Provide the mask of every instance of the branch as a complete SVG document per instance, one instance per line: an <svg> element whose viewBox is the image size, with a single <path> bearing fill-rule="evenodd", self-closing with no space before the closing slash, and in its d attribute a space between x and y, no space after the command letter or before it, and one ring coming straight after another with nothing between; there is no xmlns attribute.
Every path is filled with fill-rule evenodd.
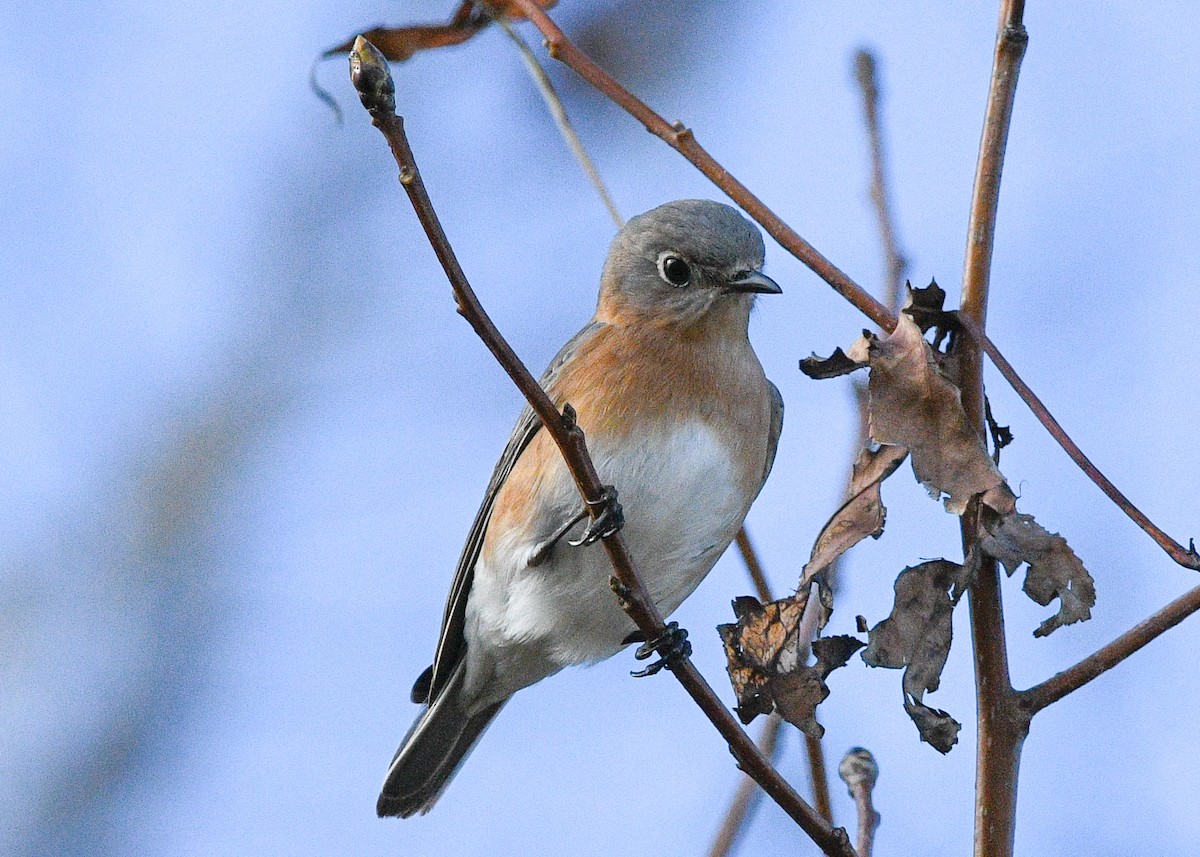
<svg viewBox="0 0 1200 857"><path fill-rule="evenodd" d="M876 57L869 51L861 48L855 55L855 72L863 98L864 120L869 142L872 178L870 191L875 210L886 263L886 294L890 310L895 314L901 305L907 261L898 246L886 176L883 136L879 119L879 93Z"/></svg>
<svg viewBox="0 0 1200 857"><path fill-rule="evenodd" d="M726 815L709 852L709 857L726 857L733 852L742 834L748 826L758 802L757 798L760 793L759 785L750 777L743 777L727 811ZM759 738L758 743L763 752L774 762L777 756L778 740L783 722L782 718L777 712L771 714L766 720Z"/></svg>
<svg viewBox="0 0 1200 857"><path fill-rule="evenodd" d="M577 161L608 211L618 230L625 224L608 189L569 120L564 106L545 70L525 41L508 20L502 16L496 14L495 19L517 48L531 77L538 89L560 133Z"/></svg>
<svg viewBox="0 0 1200 857"><path fill-rule="evenodd" d="M969 317L960 312L956 319L970 336L988 356L1003 376L1026 403L1051 435L1091 480L1177 563L1190 569L1200 570L1200 556L1192 541L1186 549L1169 536L1134 505L1090 460L1070 437L1038 397L1020 377L1010 363L986 335L979 324Z"/></svg>
<svg viewBox="0 0 1200 857"><path fill-rule="evenodd" d="M1032 715L1077 690L1110 669L1189 616L1200 610L1200 586L1190 590L1119 637L1078 663L1047 680L1018 694L1022 705L1026 707Z"/></svg>
<svg viewBox="0 0 1200 857"><path fill-rule="evenodd" d="M814 805L819 814L832 824L833 816L822 739L806 734L804 735ZM751 579L755 585L759 601L765 604L775 600L747 531L743 527L736 536L736 543ZM806 611L802 618L802 626L797 630L802 640L811 641L817 632L815 611Z"/></svg>
<svg viewBox="0 0 1200 857"><path fill-rule="evenodd" d="M990 557L980 555L975 580L968 591L976 682L977 712L977 762L974 852L977 857L1006 857L1013 853L1017 787L1021 746L1028 731L1028 720L1017 704L1009 673L998 564ZM1023 0L1001 0L1000 18L970 214L960 314L984 331L1000 183L1020 64L1028 39L1022 23ZM983 438L985 404L981 354L976 339L958 343L956 350L960 360L962 403L975 431ZM979 503L976 497L961 520L964 556L970 557L977 552Z"/></svg>
<svg viewBox="0 0 1200 857"><path fill-rule="evenodd" d="M680 123L671 124L613 79L577 48L533 0L510 0L544 35L551 56L565 63L601 93L642 123L646 128L677 151L723 191L783 247L887 333L895 329L895 314L848 277L784 222L697 143L692 132ZM972 242L972 254L977 256L974 269L990 271L993 230L987 230L977 216L987 199L994 218L999 172L1009 120L1005 117L1003 130L993 124L985 124L985 134L1000 141L1000 159L978 165L983 172L977 178L979 193L972 208L970 234L986 239ZM1018 26L1005 41L1005 69L996 68L1012 78L1002 82L1009 89L1004 110L993 113L989 105L989 117L1009 116L1020 56L1012 63L1014 52L1023 53L1026 36L1019 19L1023 16L1024 0L1006 0L1006 8L1012 8ZM998 368L1051 434L1055 435L1057 424L1027 387L1014 381L1015 373L997 363ZM1168 550L1173 559L1190 568L1200 568L1200 554L1177 546ZM982 327L963 325L969 336L982 332ZM994 346L989 350L983 341L977 343L993 356ZM982 286L986 295L988 273L985 272ZM1084 468L1095 481L1096 475Z"/></svg>
<svg viewBox="0 0 1200 857"><path fill-rule="evenodd" d="M894 329L896 320L890 311L826 258L767 207L764 203L714 159L695 139L691 131L681 123L671 124L618 83L573 44L534 0L510 0L544 35L550 55L566 64L603 94L638 120L650 131L685 157L758 223L780 244L879 326L889 332Z"/></svg>
<svg viewBox="0 0 1200 857"><path fill-rule="evenodd" d="M864 748L856 747L847 752L838 768L839 775L846 784L850 795L855 801L857 812L858 825L856 845L860 857L871 857L875 833L880 821L880 816L874 809L872 802L872 792L879 773L878 766L872 754Z"/></svg>
<svg viewBox="0 0 1200 857"><path fill-rule="evenodd" d="M399 169L399 178L454 291L460 313L469 322L528 401L561 452L583 498L594 515L602 505L606 495L588 452L583 434L569 412L561 414L490 320L462 271L430 201L404 131L403 119L395 114L394 87L385 58L367 41L359 36L350 55L351 78L375 125L385 136ZM672 654L669 663L672 672L725 739L740 767L768 793L827 854L851 857L855 853L844 830L835 829L799 796L752 741L686 656ZM649 641L662 637L667 627L636 570L624 539L619 531L602 539L614 570L612 585L621 605Z"/></svg>

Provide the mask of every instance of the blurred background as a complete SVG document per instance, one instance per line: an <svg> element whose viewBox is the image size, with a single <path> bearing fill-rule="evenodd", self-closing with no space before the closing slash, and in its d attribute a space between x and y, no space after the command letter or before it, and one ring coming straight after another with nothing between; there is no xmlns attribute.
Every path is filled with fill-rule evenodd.
<svg viewBox="0 0 1200 857"><path fill-rule="evenodd" d="M454 3L51 2L0 9L0 422L0 853L15 855L435 855L705 853L739 777L722 742L673 679L630 680L631 655L556 677L515 697L431 816L402 822L376 820L373 803L388 761L415 712L407 690L430 658L460 543L522 401L464 322L399 187L386 147L354 99L341 58L316 73L347 111L341 126L307 88L308 65L321 50L373 25L445 21ZM1180 540L1200 533L1200 464L1196 459L1200 132L1200 7L1186 0L1126 3L1033 3L1001 201L989 325L993 337L1086 451L1152 518ZM851 58L862 44L878 52L899 235L915 284L936 276L955 302L997 12L995 2L810 3L564 0L555 15L566 31L668 119L682 118L716 157L848 274L877 291L885 275L868 192L869 165ZM494 27L467 44L395 66L400 108L445 226L486 307L535 372L589 316L613 225L555 130L511 43ZM1160 855L1200 837L1194 618L1036 720L1025 750L1019 798L1018 854ZM768 270L786 292L761 304L750 333L789 410L775 471L747 522L777 592L788 592L845 483L857 419L847 383L803 378L796 360L852 342L866 321L785 252L768 246ZM1048 612L1005 584L1014 683L1024 688L1073 663L1195 583L1089 484L993 373L992 408L1017 436L1001 463L1027 512L1066 536L1098 582L1094 619L1035 641L1031 632ZM901 674L852 664L831 677L832 697L819 709L832 766L852 744L869 747L880 762L878 855L969 853L974 769L973 681L964 608L941 690L928 699L964 723L959 745L945 758L921 742L901 706ZM929 556L960 557L956 523L914 483L907 466L885 485L889 531L850 553L830 634L887 616L896 572ZM718 195L687 163L556 65L549 72L626 217L673 198ZM716 624L730 619L729 599L752 591L738 559L729 554L676 617L690 630L699 667L729 700ZM763 804L741 852L816 852L779 810ZM788 734L781 769L807 792L801 741ZM852 803L834 780L837 823L853 825Z"/></svg>

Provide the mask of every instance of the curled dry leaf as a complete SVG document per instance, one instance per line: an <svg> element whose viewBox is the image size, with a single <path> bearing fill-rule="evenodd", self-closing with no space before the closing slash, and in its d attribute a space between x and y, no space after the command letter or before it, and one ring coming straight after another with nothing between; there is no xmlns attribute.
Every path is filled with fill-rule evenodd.
<svg viewBox="0 0 1200 857"><path fill-rule="evenodd" d="M940 558L906 569L898 577L895 583L895 601L891 614L869 631L868 645L862 656L867 665L896 669L905 668L903 683L906 710L917 726L922 738L943 753L947 753L957 740L960 725L945 712L923 705L924 693L936 690L949 653L952 637L952 613L967 583L968 572L963 566Z"/></svg>
<svg viewBox="0 0 1200 857"><path fill-rule="evenodd" d="M886 517L886 511L881 500L880 484L896 470L908 454L906 448L894 446L881 446L875 450L865 449L860 452L853 466L848 500L838 509L822 529L814 545L810 559L803 571L800 588L805 591L815 577L824 573L848 549L868 536L876 538L882 533Z"/></svg>
<svg viewBox="0 0 1200 857"><path fill-rule="evenodd" d="M419 52L462 44L480 32L490 24L493 16L501 16L517 21L525 17L514 4L500 0L492 2L463 2L457 9L449 22L445 24L419 25L395 27L376 27L361 34L369 41L391 62L404 62ZM353 38L324 52L326 58L349 52L355 43ZM542 8L550 8L557 4L557 0L539 0Z"/></svg>
<svg viewBox="0 0 1200 857"><path fill-rule="evenodd" d="M870 434L877 442L908 447L915 476L936 498L945 495L946 510L961 515L973 495L985 494L985 503L998 505L997 512L1011 511L1015 498L969 423L961 403L959 390L943 376L933 352L914 321L902 312L896 330L888 338L874 341L870 350Z"/></svg>
<svg viewBox="0 0 1200 857"><path fill-rule="evenodd" d="M843 665L863 643L852 637L837 637L814 641L812 648L818 659L814 665L807 665L808 641L800 631L801 620L807 604L807 595L797 595L763 605L751 596L736 598L732 604L738 622L717 626L726 650L728 672L738 701L736 710L742 722L748 724L757 716L777 709L782 717L813 737L820 737L824 731L815 718L815 707L830 694L824 679L833 670Z"/></svg>
<svg viewBox="0 0 1200 857"><path fill-rule="evenodd" d="M1049 533L1027 514L1015 513L1002 517L994 523L981 528L980 544L987 553L1002 563L1010 577L1022 563L1029 564L1023 589L1036 603L1045 606L1057 597L1060 601L1058 612L1042 623L1034 632L1035 637L1045 636L1062 626L1089 619L1096 600L1094 580L1061 535Z"/></svg>

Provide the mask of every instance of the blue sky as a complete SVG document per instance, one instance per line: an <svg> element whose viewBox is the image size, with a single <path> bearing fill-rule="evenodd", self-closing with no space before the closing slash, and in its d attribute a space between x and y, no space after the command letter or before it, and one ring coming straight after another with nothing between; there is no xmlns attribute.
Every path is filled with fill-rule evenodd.
<svg viewBox="0 0 1200 857"><path fill-rule="evenodd" d="M0 213L0 604L1 852L14 853L362 855L704 853L738 776L717 736L670 677L631 681L631 656L557 676L512 701L431 816L401 823L374 819L374 797L387 762L414 713L407 687L429 659L460 543L521 401L454 309L447 286L394 179L395 166L354 99L340 61L318 70L348 113L340 127L306 89L307 66L318 51L371 24L440 19L451 4L104 3L0 11L0 176L8 203ZM1200 169L1200 63L1193 45L1200 7L1182 1L1033 4L1001 200L989 324L994 339L1097 464L1162 527L1182 540L1199 532L1200 468L1195 456ZM879 52L899 231L915 283L935 276L955 300L996 17L993 3L710 3L702 14L673 1L659 19L630 24L634 60L615 70L669 119L682 118L719 159L820 250L865 286L883 279L851 57L863 43ZM535 372L590 315L612 224L558 138L510 44L495 30L467 45L397 66L398 101L442 219L485 305ZM1190 669L1200 629L1193 619L1034 722L1019 792L1018 854L1162 854L1200 836L1195 768L1197 686ZM853 341L865 321L797 262L769 243L767 268L786 293L763 304L751 323L754 345L788 406L776 470L747 522L778 592L793 587L816 532L839 500L854 438L847 387L801 377L796 360ZM1014 682L1022 688L1068 666L1195 583L1086 482L997 377L988 375L993 408L1018 437L1001 462L1025 510L1066 537L1097 579L1094 620L1034 641L1032 631L1046 614L1009 580L1004 588ZM946 758L920 743L900 704L900 674L853 665L835 674L820 713L833 762L851 745L867 745L880 761L878 853L965 853L972 833L973 687L964 610L941 690L929 699L964 722L960 745ZM851 553L831 633L887 615L895 573L929 556L959 557L955 524L902 469L884 488L889 530ZM582 135L627 217L673 198L719 195L696 171L638 126L552 66ZM728 556L676 616L692 633L698 665L728 699L716 626L749 584ZM800 840L787 818L764 806L743 851ZM568 33L595 20L602 5L563 0L558 15ZM799 740L788 739L782 770L803 787ZM852 824L852 806L835 783L837 821Z"/></svg>

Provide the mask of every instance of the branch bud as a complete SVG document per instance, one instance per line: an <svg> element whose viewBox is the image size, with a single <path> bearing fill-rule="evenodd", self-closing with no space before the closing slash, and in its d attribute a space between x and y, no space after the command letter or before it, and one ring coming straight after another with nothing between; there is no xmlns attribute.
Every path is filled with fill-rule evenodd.
<svg viewBox="0 0 1200 857"><path fill-rule="evenodd" d="M395 87L386 58L370 41L359 35L355 40L349 55L350 76L364 107L373 114L380 112L391 114L395 112Z"/></svg>

